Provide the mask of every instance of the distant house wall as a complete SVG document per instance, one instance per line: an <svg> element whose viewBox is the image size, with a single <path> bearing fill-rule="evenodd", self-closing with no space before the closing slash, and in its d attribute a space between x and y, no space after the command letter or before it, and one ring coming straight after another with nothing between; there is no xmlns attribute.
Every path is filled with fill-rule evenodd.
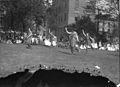
<svg viewBox="0 0 120 87"><path fill-rule="evenodd" d="M112 33L114 29L118 29L118 22L116 21L111 21L105 20L101 20L99 24L99 31L106 32L110 31L110 33Z"/></svg>

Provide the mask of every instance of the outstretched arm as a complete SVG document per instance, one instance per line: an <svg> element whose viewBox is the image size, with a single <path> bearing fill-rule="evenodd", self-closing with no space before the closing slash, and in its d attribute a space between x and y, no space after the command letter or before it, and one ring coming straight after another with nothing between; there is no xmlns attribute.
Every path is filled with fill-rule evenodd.
<svg viewBox="0 0 120 87"><path fill-rule="evenodd" d="M50 28L49 30L49 34L53 36L54 35L50 32Z"/></svg>
<svg viewBox="0 0 120 87"><path fill-rule="evenodd" d="M94 38L90 37L91 40L94 40L92 39Z"/></svg>
<svg viewBox="0 0 120 87"><path fill-rule="evenodd" d="M55 36L56 35L52 35L54 34L50 32L50 28L49 30L50 36L51 34L54 38Z"/></svg>
<svg viewBox="0 0 120 87"><path fill-rule="evenodd" d="M86 36L85 32L84 31L83 29L82 31L84 36Z"/></svg>
<svg viewBox="0 0 120 87"><path fill-rule="evenodd" d="M50 29L48 29L49 34L50 33Z"/></svg>
<svg viewBox="0 0 120 87"><path fill-rule="evenodd" d="M91 42L95 42L94 38L90 37L90 39L93 41Z"/></svg>
<svg viewBox="0 0 120 87"><path fill-rule="evenodd" d="M76 36L77 40L78 42L79 40L78 35Z"/></svg>
<svg viewBox="0 0 120 87"><path fill-rule="evenodd" d="M65 29L68 34L72 34L72 32L69 32L66 27Z"/></svg>
<svg viewBox="0 0 120 87"><path fill-rule="evenodd" d="M44 27L40 25L40 29L44 31L46 31L46 29Z"/></svg>
<svg viewBox="0 0 120 87"><path fill-rule="evenodd" d="M29 35L26 37L28 37L32 36L32 32L30 28L29 27L28 33L29 31Z"/></svg>
<svg viewBox="0 0 120 87"><path fill-rule="evenodd" d="M77 40L78 42L79 40L79 38L77 32L75 32L75 36Z"/></svg>
<svg viewBox="0 0 120 87"><path fill-rule="evenodd" d="M55 36L56 35L52 35L54 34L50 32L50 33L54 38Z"/></svg>

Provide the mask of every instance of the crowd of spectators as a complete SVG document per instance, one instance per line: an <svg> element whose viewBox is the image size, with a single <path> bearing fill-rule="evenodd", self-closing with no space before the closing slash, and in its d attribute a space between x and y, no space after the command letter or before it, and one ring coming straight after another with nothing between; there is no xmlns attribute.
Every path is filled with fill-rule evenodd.
<svg viewBox="0 0 120 87"><path fill-rule="evenodd" d="M95 41L95 40L94 36L92 41L91 39L91 44L93 48L101 50L117 51L119 50L119 37L116 37L112 38L109 36L104 37L103 41L98 41L100 42ZM1 43L14 44L21 44L26 43L26 41L27 33L23 32L25 33L19 32L8 31L4 32L0 32L0 41ZM41 43L45 45L51 46L53 42L53 45L58 47L65 48L69 48L69 44L68 40L63 37L63 36L61 37L59 42L56 41L55 43L54 39L52 43L50 38L42 37L42 42L39 35L37 34L33 34L31 41L31 43L32 45L41 44ZM80 49L86 49L84 41L86 40L83 38L79 41L81 41L83 43L79 45ZM88 48L91 48L89 45ZM66 37L67 39L67 36Z"/></svg>

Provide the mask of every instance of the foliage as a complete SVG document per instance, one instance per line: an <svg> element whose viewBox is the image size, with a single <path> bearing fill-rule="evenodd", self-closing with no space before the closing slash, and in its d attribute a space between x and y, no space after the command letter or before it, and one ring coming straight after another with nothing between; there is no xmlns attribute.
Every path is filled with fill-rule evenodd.
<svg viewBox="0 0 120 87"><path fill-rule="evenodd" d="M119 0L88 0L87 6L84 7L84 10L86 14L93 15L95 16L95 20L97 20L97 29L98 31L99 24L99 20L106 21L106 20L109 21L118 21L119 19L119 7L118 9L119 5L118 2L119 4ZM116 28L113 32L113 36L116 35L118 35L117 32L119 29L117 30Z"/></svg>
<svg viewBox="0 0 120 87"><path fill-rule="evenodd" d="M48 8L47 11L47 15L48 23L48 27L52 30L56 30L57 28L57 26L56 21L57 17L55 13L55 10L52 6Z"/></svg>
<svg viewBox="0 0 120 87"><path fill-rule="evenodd" d="M4 25L6 29L9 29L10 28L14 30L21 30L21 27L23 31L26 31L31 24L30 22L35 21L36 21L37 25L38 24L44 23L42 22L45 21L46 11L47 7L45 5L46 2L43 0L9 0L6 2L3 1L5 0L1 0L4 2L1 2L5 4L3 5L8 9L5 9L7 13L6 14L3 18Z"/></svg>
<svg viewBox="0 0 120 87"><path fill-rule="evenodd" d="M83 30L84 30L92 35L96 34L96 27L94 22L92 22L89 16L82 16L80 20L76 21L76 25L77 31L80 35L82 31Z"/></svg>
<svg viewBox="0 0 120 87"><path fill-rule="evenodd" d="M94 15L99 16L100 14L102 19L102 15L105 16L105 15L108 16L109 14L109 18L116 19L117 18L119 14L118 3L119 0L113 0L109 1L105 0L89 0L87 6L84 7L86 14L96 14ZM95 18L97 19L99 17Z"/></svg>
<svg viewBox="0 0 120 87"><path fill-rule="evenodd" d="M118 27L114 29L112 33L112 36L115 37L119 37L119 31Z"/></svg>
<svg viewBox="0 0 120 87"><path fill-rule="evenodd" d="M97 0L88 0L87 5L83 7L86 14L95 14L96 10L96 4Z"/></svg>
<svg viewBox="0 0 120 87"><path fill-rule="evenodd" d="M103 0L101 0L96 3L96 8L99 9L100 9L100 13L104 15L105 14L109 14L111 18L116 18L117 17L119 12L118 8L118 4L117 0L111 0L111 2L109 1Z"/></svg>

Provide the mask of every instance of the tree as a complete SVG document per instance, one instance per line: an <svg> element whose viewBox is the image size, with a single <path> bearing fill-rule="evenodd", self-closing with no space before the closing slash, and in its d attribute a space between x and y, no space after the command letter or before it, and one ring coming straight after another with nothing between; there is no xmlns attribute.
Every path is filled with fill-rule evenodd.
<svg viewBox="0 0 120 87"><path fill-rule="evenodd" d="M3 0L2 0L2 4L3 2L4 4L7 9L6 12L7 10L7 12L3 19L4 25L7 28L5 29L9 29L10 26L13 30L18 30L22 28L23 28L23 31L26 31L31 24L30 21L32 22L33 20L37 22L35 23L39 23L38 24L43 22L43 19L45 19L46 8L47 9L45 5L46 2L43 0L7 0L6 2Z"/></svg>
<svg viewBox="0 0 120 87"><path fill-rule="evenodd" d="M48 9L47 10L47 17L48 21L46 22L48 22L48 26L51 30L52 31L56 31L57 27L56 21L57 17L56 12L54 11L56 11L53 6L54 5L50 4Z"/></svg>
<svg viewBox="0 0 120 87"><path fill-rule="evenodd" d="M110 15L110 18L116 19L118 17L119 13L118 4L117 5L118 1L119 0L111 0L111 2L109 1L103 0L101 0L96 3L96 8L99 9L100 9L100 13L104 15L107 14L105 15Z"/></svg>
<svg viewBox="0 0 120 87"><path fill-rule="evenodd" d="M110 1L106 0L89 0L87 6L84 7L85 13L90 15L94 15L95 17L96 22L97 26L96 27L98 32L99 28L99 23L102 22L103 22L103 28L105 24L104 25L105 21L114 21L114 23L120 20L118 20L119 18L119 3L118 5L119 0L108 0ZM104 28L103 29L104 31Z"/></svg>
<svg viewBox="0 0 120 87"><path fill-rule="evenodd" d="M76 21L76 28L78 33L81 34L82 30L84 30L92 35L95 35L96 34L96 30L95 23L90 20L92 19L88 16L83 16L79 19L81 20Z"/></svg>
<svg viewBox="0 0 120 87"><path fill-rule="evenodd" d="M84 9L85 14L90 14L88 15L95 14L96 10L96 6L97 0L88 0L87 3L87 5L83 7Z"/></svg>
<svg viewBox="0 0 120 87"><path fill-rule="evenodd" d="M87 14L91 14L100 15L98 14L105 15L110 15L109 18L117 18L119 14L119 7L118 9L119 3L118 5L119 0L109 0L111 1L103 0L90 0L86 3L88 4L84 7L84 9L86 13Z"/></svg>

